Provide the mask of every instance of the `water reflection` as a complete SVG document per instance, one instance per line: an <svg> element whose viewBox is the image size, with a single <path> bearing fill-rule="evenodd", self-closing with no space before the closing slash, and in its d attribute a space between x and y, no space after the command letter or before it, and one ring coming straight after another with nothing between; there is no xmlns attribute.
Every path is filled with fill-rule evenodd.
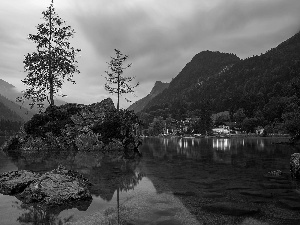
<svg viewBox="0 0 300 225"><path fill-rule="evenodd" d="M29 170L37 172L45 172L56 168L60 163L68 169L76 170L85 176L92 184L90 191L94 199L95 198L100 198L106 202L110 202L113 198L114 194L117 193L117 200L114 204L119 208L119 202L120 194L134 189L143 178L143 174L136 169L140 160L111 160L104 157L100 152L84 152L62 151L53 151L49 152L11 152L7 154L11 161L16 166L18 170ZM14 206L19 209L22 213L17 220L23 224L63 224L74 218L68 214L61 219L60 213L68 209L76 208L80 211L86 211L90 206L93 201L81 202L83 201L68 205L61 207L44 208L39 205L28 205L21 202L18 205L15 201Z"/></svg>
<svg viewBox="0 0 300 225"><path fill-rule="evenodd" d="M208 163L221 163L230 164L236 167L255 167L259 166L264 167L271 161L276 161L278 157L284 156L288 160L291 154L300 150L289 147L288 151L285 145L274 145L272 139L248 138L186 138L172 137L170 138L150 138L144 139L144 144L143 151L149 152L154 158L171 159L175 158L199 160ZM263 158L270 158L267 163L262 161Z"/></svg>
<svg viewBox="0 0 300 225"><path fill-rule="evenodd" d="M231 140L227 139L213 139L213 148L219 150L224 150L222 151L230 150L231 144Z"/></svg>
<svg viewBox="0 0 300 225"><path fill-rule="evenodd" d="M15 202L14 204L19 210L23 212L17 219L20 223L25 224L32 224L36 225L43 224L47 225L48 224L59 224L57 225L63 224L72 220L73 216L74 215L71 215L65 218L59 218L59 216L60 212L67 209L68 208L76 208L80 211L86 211L89 206L91 202L91 200L85 202L83 201L79 203L67 206L59 207L45 208L41 207L38 205L33 205L25 204L21 202Z"/></svg>

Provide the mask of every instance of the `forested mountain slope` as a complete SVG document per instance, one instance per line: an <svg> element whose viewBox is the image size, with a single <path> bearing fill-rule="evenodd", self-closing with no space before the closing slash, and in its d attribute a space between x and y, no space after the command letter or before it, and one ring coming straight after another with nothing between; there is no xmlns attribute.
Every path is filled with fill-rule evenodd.
<svg viewBox="0 0 300 225"><path fill-rule="evenodd" d="M242 107L247 118L259 117L262 123L278 122L282 121L282 116L300 106L300 32L292 37L274 48L259 56L254 56L240 61L235 55L209 51L198 53L171 82L169 88L151 100L142 112L153 115L166 117L170 115L174 118L185 117L196 115L199 109L206 107L213 112L218 112L229 110L231 115Z"/></svg>
<svg viewBox="0 0 300 225"><path fill-rule="evenodd" d="M13 111L11 110L7 107L1 102L1 97L3 96L0 96L0 120L5 120L14 121L23 122L24 120L18 115ZM0 128L1 130L1 126Z"/></svg>
<svg viewBox="0 0 300 225"><path fill-rule="evenodd" d="M28 121L34 114L28 110L22 107L14 102L11 101L5 97L1 95L0 96L0 102L2 106L2 110L0 113L2 119L5 119L13 121Z"/></svg>
<svg viewBox="0 0 300 225"><path fill-rule="evenodd" d="M35 114L39 112L38 108L35 106L32 110L30 105L31 101L29 100L25 100L24 104L23 104L16 102L16 98L22 96L22 93L16 89L13 85L1 79L0 80L0 94L8 100L11 102L7 105L4 101L3 103L12 110L16 112L22 117L23 117L24 112L30 111L29 112L28 116L25 116L24 120L28 120L28 118L30 118ZM63 101L58 99L55 99L55 105L59 106L60 105L66 104L67 103ZM44 101L44 108L46 108L50 104L46 101ZM17 109L16 109L15 105L22 106L21 111Z"/></svg>
<svg viewBox="0 0 300 225"><path fill-rule="evenodd" d="M219 77L221 73L227 70L240 60L236 55L232 54L216 52L206 51L197 54L193 58L171 82L169 87L160 94L153 98L145 108L144 111L147 112L155 111L159 109L162 114L177 113L178 115L180 109L184 108L188 110L195 107L194 105L201 99L203 99L203 96L194 95L199 92L197 91L202 87L203 83L215 77Z"/></svg>
<svg viewBox="0 0 300 225"><path fill-rule="evenodd" d="M144 109L144 108L151 100L152 99L163 91L167 88L169 87L169 83L164 83L160 81L156 81L154 86L149 94L145 97L137 101L128 107L128 110L134 110L135 113L139 112Z"/></svg>

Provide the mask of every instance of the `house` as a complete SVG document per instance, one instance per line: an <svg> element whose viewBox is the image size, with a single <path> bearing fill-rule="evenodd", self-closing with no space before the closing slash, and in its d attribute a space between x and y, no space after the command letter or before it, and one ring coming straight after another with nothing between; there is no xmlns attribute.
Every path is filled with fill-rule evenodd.
<svg viewBox="0 0 300 225"><path fill-rule="evenodd" d="M229 126L221 125L223 126L219 126L218 128L213 128L212 130L214 134L230 134L230 130Z"/></svg>

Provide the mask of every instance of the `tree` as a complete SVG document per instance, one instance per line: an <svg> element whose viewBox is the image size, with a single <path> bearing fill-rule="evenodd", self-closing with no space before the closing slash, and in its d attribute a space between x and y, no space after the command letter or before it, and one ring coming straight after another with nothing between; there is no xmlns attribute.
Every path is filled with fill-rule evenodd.
<svg viewBox="0 0 300 225"><path fill-rule="evenodd" d="M291 136L291 140L292 142L296 142L300 141L300 106L297 110L296 108L293 112L288 112L284 114L283 115L282 117L284 122L284 126L286 130Z"/></svg>
<svg viewBox="0 0 300 225"><path fill-rule="evenodd" d="M77 62L75 59L76 54L81 50L79 49L75 49L70 46L69 38L72 38L75 32L71 27L66 25L64 21L59 17L55 11L52 1L47 10L42 12L44 22L37 26L38 34L29 34L28 39L37 44L35 52L26 54L23 62L25 71L28 73L26 78L22 82L29 87L23 92L23 96L17 98L17 101L24 103L25 99L32 99L31 108L36 104L41 108L43 107L43 103L46 99L52 107L54 104L54 95L58 93L61 88L65 78L74 84L76 82L72 79L74 73L80 73L77 67Z"/></svg>
<svg viewBox="0 0 300 225"><path fill-rule="evenodd" d="M246 117L243 121L241 125L242 125L242 130L246 131L248 133L252 132L251 133L255 132L255 128L259 125L259 123L257 119L258 118L250 118Z"/></svg>
<svg viewBox="0 0 300 225"><path fill-rule="evenodd" d="M226 123L224 122L228 122L230 121L230 117L229 114L219 114L221 115L217 115L214 123L215 126L223 125Z"/></svg>
<svg viewBox="0 0 300 225"><path fill-rule="evenodd" d="M233 115L234 120L240 125L241 125L241 124L246 117L245 112L243 108L239 108Z"/></svg>
<svg viewBox="0 0 300 225"><path fill-rule="evenodd" d="M149 127L149 131L150 135L155 136L159 136L157 135L162 134L165 126L164 122L162 117L157 117L159 118L154 118L153 122L151 123Z"/></svg>
<svg viewBox="0 0 300 225"><path fill-rule="evenodd" d="M213 122L211 116L211 102L206 100L201 100L203 101L199 101L198 104L199 109L197 111L196 109L198 119L194 122L192 128L194 129L194 133L206 134L207 133L211 132Z"/></svg>
<svg viewBox="0 0 300 225"><path fill-rule="evenodd" d="M129 83L136 77L126 77L122 76L124 70L132 66L129 64L123 67L123 63L128 59L127 55L122 54L120 50L114 49L116 54L116 57L111 57L111 61L107 63L110 71L104 71L107 75L107 77L105 77L107 81L105 85L105 90L112 94L117 94L117 109L119 110L120 95L128 93L133 93L134 91L133 89L139 85L139 83L133 86L132 87ZM125 100L129 101L128 99Z"/></svg>

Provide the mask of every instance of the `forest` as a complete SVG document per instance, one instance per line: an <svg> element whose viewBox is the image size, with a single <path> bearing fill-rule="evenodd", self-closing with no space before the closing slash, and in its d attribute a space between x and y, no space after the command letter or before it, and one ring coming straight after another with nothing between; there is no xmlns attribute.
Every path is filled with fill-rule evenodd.
<svg viewBox="0 0 300 225"><path fill-rule="evenodd" d="M178 120L183 120L187 118L199 118L206 123L211 119L211 115L221 112L228 111L230 116L218 118L218 123L223 122L237 122L246 132L253 132L254 128L258 126L264 127L267 132L272 133L289 133L293 136L299 136L300 120L300 32L292 37L274 48L259 56L255 56L241 60L233 54L205 51L198 54L194 57L172 81L167 89L160 94L153 98L139 115L147 129L155 118L162 117L163 119L170 118Z"/></svg>

